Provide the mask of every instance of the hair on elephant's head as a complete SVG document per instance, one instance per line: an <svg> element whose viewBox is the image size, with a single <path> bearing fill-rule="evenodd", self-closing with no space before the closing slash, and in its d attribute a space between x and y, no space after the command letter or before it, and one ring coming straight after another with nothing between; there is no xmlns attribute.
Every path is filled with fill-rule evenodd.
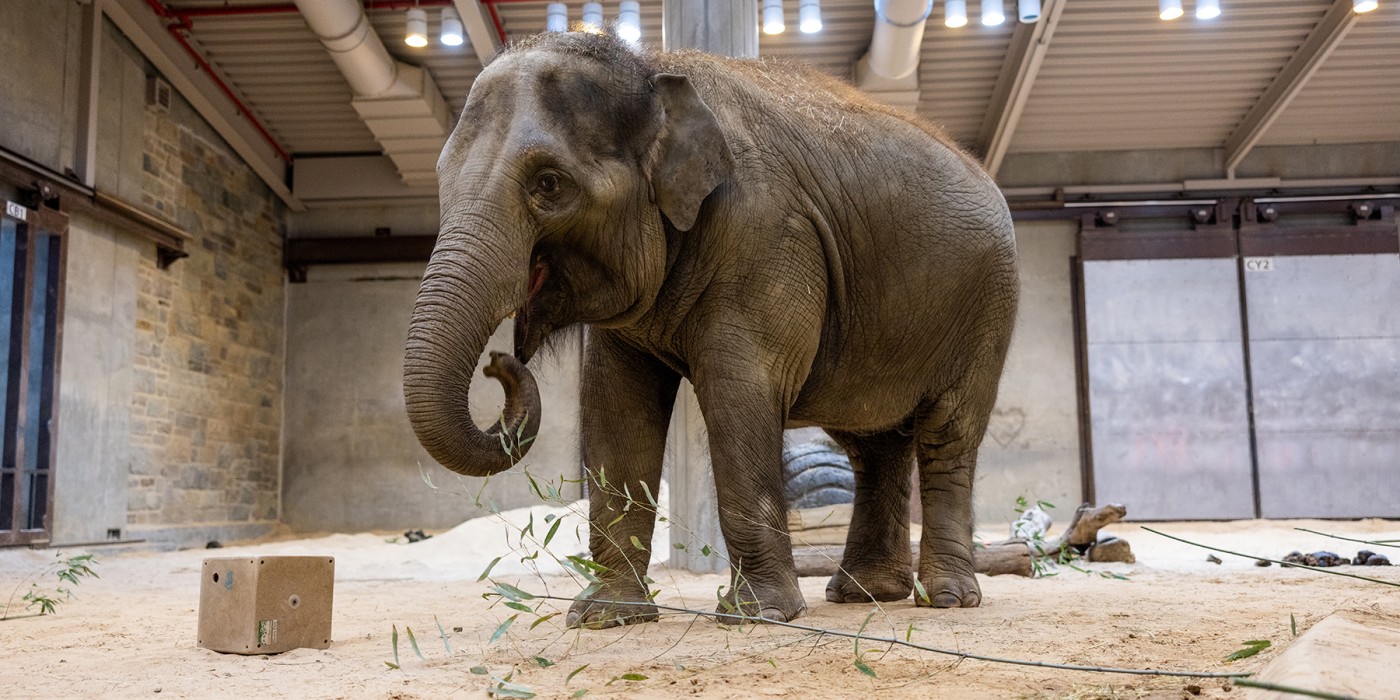
<svg viewBox="0 0 1400 700"><path fill-rule="evenodd" d="M577 322L622 325L646 312L659 292L666 265L666 222L681 232L693 228L706 197L732 174L733 159L718 122L687 77L657 73L651 58L608 36L578 33L551 33L525 41L498 57L474 82L462 114L439 159L441 228L413 313L406 346L404 386L409 418L420 441L434 459L456 472L480 477L507 469L525 453L539 426L540 400L526 363L554 331ZM484 432L473 423L467 406L472 370L496 326L515 313L515 357L495 355L485 372L505 385L506 403L501 422Z"/></svg>

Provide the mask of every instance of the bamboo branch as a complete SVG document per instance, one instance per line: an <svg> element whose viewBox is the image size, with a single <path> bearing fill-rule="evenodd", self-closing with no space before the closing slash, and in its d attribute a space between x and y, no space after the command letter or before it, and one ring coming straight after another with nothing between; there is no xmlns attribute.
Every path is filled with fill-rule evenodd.
<svg viewBox="0 0 1400 700"><path fill-rule="evenodd" d="M1374 541L1351 538L1332 534L1325 533L1305 528L1293 528L1297 530L1330 538L1372 545L1389 547L1400 548L1400 544L1395 544L1390 541Z"/></svg>

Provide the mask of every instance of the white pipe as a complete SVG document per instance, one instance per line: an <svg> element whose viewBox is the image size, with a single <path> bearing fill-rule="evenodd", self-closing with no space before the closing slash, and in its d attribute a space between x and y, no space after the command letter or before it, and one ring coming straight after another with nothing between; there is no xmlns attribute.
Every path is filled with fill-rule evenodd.
<svg viewBox="0 0 1400 700"><path fill-rule="evenodd" d="M417 89L403 82L398 73L397 64L371 26L359 0L294 0L311 31L318 37L357 96L370 97L417 94Z"/></svg>
<svg viewBox="0 0 1400 700"><path fill-rule="evenodd" d="M868 55L868 69L884 79L900 80L911 76L918 67L920 60L920 50L926 22L932 9L933 0L874 0L876 22Z"/></svg>

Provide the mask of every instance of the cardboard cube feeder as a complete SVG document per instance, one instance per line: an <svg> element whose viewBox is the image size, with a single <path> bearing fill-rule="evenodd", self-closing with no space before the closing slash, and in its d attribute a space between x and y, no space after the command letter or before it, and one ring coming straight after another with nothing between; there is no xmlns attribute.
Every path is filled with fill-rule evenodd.
<svg viewBox="0 0 1400 700"><path fill-rule="evenodd" d="M272 654L302 647L324 649L330 645L335 558L323 556L265 556L206 559L203 564L198 627L198 645L218 652L242 654Z"/></svg>

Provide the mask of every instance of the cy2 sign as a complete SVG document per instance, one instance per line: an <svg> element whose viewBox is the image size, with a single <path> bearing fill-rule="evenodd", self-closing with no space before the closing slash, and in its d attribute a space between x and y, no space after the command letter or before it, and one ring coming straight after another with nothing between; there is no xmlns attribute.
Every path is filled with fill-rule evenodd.
<svg viewBox="0 0 1400 700"><path fill-rule="evenodd" d="M1246 257L1244 260L1244 269L1249 272L1270 272L1274 270L1274 257Z"/></svg>

